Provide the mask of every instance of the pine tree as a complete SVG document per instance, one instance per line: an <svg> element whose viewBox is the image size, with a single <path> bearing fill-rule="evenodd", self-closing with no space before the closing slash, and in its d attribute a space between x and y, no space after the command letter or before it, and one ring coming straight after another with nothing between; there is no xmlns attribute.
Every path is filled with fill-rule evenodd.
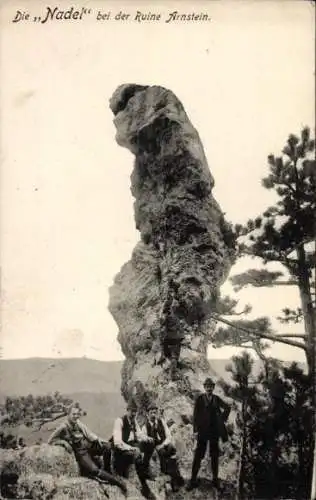
<svg viewBox="0 0 316 500"><path fill-rule="evenodd" d="M239 467L237 475L237 496L238 500L242 498L296 498L300 500L309 498L310 488L311 457L312 443L310 439L313 420L308 378L295 363L288 367L284 367L281 362L269 360L267 369L262 369L257 376L253 372L253 361L245 350L240 356L234 356L231 364L225 368L232 373L232 383L221 383L225 393L239 403L239 409L236 421L239 431Z"/></svg>
<svg viewBox="0 0 316 500"><path fill-rule="evenodd" d="M235 225L239 256L249 256L261 259L263 265L262 269L250 269L246 272L232 277L231 281L236 292L247 286L258 287L298 287L300 302L296 309L285 308L277 319L282 323L303 324L303 330L297 333L277 333L272 329L270 319L264 316L251 321L243 319L227 319L227 315L236 315L235 306L232 300L226 298L220 302L218 309L214 316L223 326L219 327L213 341L214 346L226 344L251 346L265 362L264 349L268 346L267 341L277 342L302 349L305 353L308 369L308 377L304 390L304 396L311 390L316 379L316 305L315 301L316 281L316 177L315 140L311 138L310 128L306 127L301 131L300 137L290 134L281 156L268 155L269 174L262 180L263 187L274 191L277 196L277 202L257 217L248 221L245 226ZM271 262L280 264L280 271L271 272L266 266ZM313 448L308 447L309 456L307 461L311 469ZM314 433L310 428L309 442L314 444ZM315 395L312 389L311 404L315 410ZM301 465L303 460L304 450L299 450ZM314 472L313 488L316 492L316 476ZM242 315L250 311L248 307L248 311L241 311Z"/></svg>
<svg viewBox="0 0 316 500"><path fill-rule="evenodd" d="M250 269L246 272L232 277L231 281L236 291L248 286L257 287L298 287L301 304L295 309L285 308L277 319L284 323L304 323L304 332L278 334L273 331L269 318L263 317L252 321L240 320L227 320L226 315L234 312L232 306L230 313L221 304L214 317L227 326L219 329L213 343L218 344L228 343L242 345L246 342L252 341L255 348L261 352L259 347L267 347L262 341L273 341L302 349L305 353L311 381L315 376L316 328L315 285L316 249L316 175L315 142L311 137L309 127L304 127L299 138L291 133L280 157L268 155L269 175L262 180L263 188L274 190L278 198L277 202L262 214L254 219L249 220L245 226L239 225L235 226L239 256L248 256L260 258L263 264L262 269ZM271 262L277 262L280 266L280 271L271 271L265 266Z"/></svg>
<svg viewBox="0 0 316 500"><path fill-rule="evenodd" d="M248 440L247 423L248 400L249 396L249 379L252 369L253 361L246 351L241 357L234 356L233 360L234 364L231 368L231 371L233 379L238 384L236 389L240 394L242 400L241 415L241 427L242 431L241 440L241 453L239 470L238 475L238 498L243 498L247 457Z"/></svg>
<svg viewBox="0 0 316 500"><path fill-rule="evenodd" d="M251 384L251 379L253 364L253 360L248 352L244 351L240 356L233 356L232 363L226 366L226 370L231 373L233 384L228 384L222 383L222 386L227 396L239 402L241 406L240 412L238 412L237 423L240 430L240 447L239 464L236 481L237 485L236 492L237 499L241 499L245 497L247 467L249 464L249 442L248 429L250 417L249 412L249 401L253 396L255 389Z"/></svg>
<svg viewBox="0 0 316 500"><path fill-rule="evenodd" d="M314 418L313 401L313 397L314 387L310 385L310 381L304 372L296 363L292 363L289 367L283 367L283 372L287 385L285 395L289 418L289 431L297 451L298 462L297 498L309 498L312 471L313 459L313 422Z"/></svg>

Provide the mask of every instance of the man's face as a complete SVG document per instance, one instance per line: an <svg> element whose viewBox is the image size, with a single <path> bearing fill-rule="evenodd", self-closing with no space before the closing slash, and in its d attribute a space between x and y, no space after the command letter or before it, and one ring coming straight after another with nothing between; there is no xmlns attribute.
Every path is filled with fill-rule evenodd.
<svg viewBox="0 0 316 500"><path fill-rule="evenodd" d="M131 419L135 419L136 418L137 410L138 409L133 408L129 408L128 410L127 408L127 413L129 418Z"/></svg>
<svg viewBox="0 0 316 500"><path fill-rule="evenodd" d="M214 388L215 387L214 384L207 384L204 386L206 394L209 396L211 396L213 394Z"/></svg>
<svg viewBox="0 0 316 500"><path fill-rule="evenodd" d="M75 424L79 420L80 414L80 410L77 408L72 408L71 411L68 416L68 419L71 424Z"/></svg>
<svg viewBox="0 0 316 500"><path fill-rule="evenodd" d="M150 421L154 421L158 416L158 409L154 408L153 408L148 411L148 417Z"/></svg>

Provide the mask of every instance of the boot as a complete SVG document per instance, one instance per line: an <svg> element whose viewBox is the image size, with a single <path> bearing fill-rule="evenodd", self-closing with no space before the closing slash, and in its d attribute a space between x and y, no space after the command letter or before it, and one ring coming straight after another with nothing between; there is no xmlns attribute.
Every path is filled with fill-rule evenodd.
<svg viewBox="0 0 316 500"><path fill-rule="evenodd" d="M216 478L213 478L212 482L212 486L217 489L219 489L220 485L218 477L214 477Z"/></svg>
<svg viewBox="0 0 316 500"><path fill-rule="evenodd" d="M197 479L193 479L191 478L190 482L187 484L186 489L187 491L191 491L196 488L198 487L198 483Z"/></svg>
<svg viewBox="0 0 316 500"><path fill-rule="evenodd" d="M156 500L156 498L152 491L150 489L148 485L144 482L142 485L141 490L141 494L148 500Z"/></svg>
<svg viewBox="0 0 316 500"><path fill-rule="evenodd" d="M126 495L127 491L127 487L124 481L119 477L108 473L104 471L100 470L97 476L98 480L104 481L108 483L119 487L124 494Z"/></svg>

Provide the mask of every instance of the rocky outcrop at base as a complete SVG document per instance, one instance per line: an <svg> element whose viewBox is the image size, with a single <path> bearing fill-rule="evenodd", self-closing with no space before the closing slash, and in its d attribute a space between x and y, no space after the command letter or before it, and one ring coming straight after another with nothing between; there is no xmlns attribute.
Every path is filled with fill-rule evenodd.
<svg viewBox="0 0 316 500"><path fill-rule="evenodd" d="M94 480L80 477L78 466L73 454L67 452L62 446L53 446L44 444L28 447L22 450L0 450L0 473L4 470L9 471L16 472L19 477L15 492L15 497L10 498L46 500L52 499L57 500L75 499L82 500L92 499L96 500L108 498L115 500L122 500L126 498L132 499L141 498L140 493L134 485L128 483L128 497L124 496L118 487L106 484L102 484Z"/></svg>
<svg viewBox="0 0 316 500"><path fill-rule="evenodd" d="M31 446L22 450L0 450L0 473L5 469L15 473L19 476L13 497L11 492L10 496L0 496L1 500L7 498L45 500L66 500L70 499L85 500L89 499L94 500L108 499L113 500L140 500L144 498L141 493L139 481L136 476L135 470L132 470L128 480L125 480L127 487L127 496L125 497L119 488L90 479L79 476L79 472L74 455L60 446L45 445ZM208 498L212 500L219 497L211 486L210 482L202 478L201 485L196 491L186 492L183 487L178 493L172 492L169 476L162 475L157 462L153 461L152 469L155 479L147 482L156 500L190 500L194 498L201 500ZM235 494L231 482L225 482L220 498L232 499ZM187 478L191 463L184 461L182 469ZM228 469L228 476L233 477L234 472ZM205 473L202 468L202 473L206 478L210 475ZM189 454L187 449L187 458L189 461Z"/></svg>

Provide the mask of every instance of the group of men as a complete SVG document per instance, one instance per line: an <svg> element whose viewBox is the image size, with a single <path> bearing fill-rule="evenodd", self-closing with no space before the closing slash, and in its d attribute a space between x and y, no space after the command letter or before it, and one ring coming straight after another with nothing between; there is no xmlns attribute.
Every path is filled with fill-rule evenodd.
<svg viewBox="0 0 316 500"><path fill-rule="evenodd" d="M129 467L133 462L141 485L141 493L146 498L154 498L147 481L154 478L151 472L150 462L155 451L159 459L161 472L170 476L172 489L176 491L184 485L184 480L179 469L176 449L173 443L170 431L157 406L153 403L146 410L146 416L144 424L141 428L137 420L137 407L134 401L128 402L126 414L115 420L112 437L108 442L100 438L88 429L80 420L80 410L75 406L70 407L67 420L57 428L49 438L48 443L62 445L74 453L82 475L119 486L125 494L127 490L124 479L128 477ZM230 406L213 393L215 383L208 377L204 383L205 392L198 397L195 403L193 418L193 427L196 444L192 468L192 475L186 489L191 490L198 485L197 476L208 445L211 459L214 487L218 486L219 439L227 441L227 433L225 423L230 412Z"/></svg>

